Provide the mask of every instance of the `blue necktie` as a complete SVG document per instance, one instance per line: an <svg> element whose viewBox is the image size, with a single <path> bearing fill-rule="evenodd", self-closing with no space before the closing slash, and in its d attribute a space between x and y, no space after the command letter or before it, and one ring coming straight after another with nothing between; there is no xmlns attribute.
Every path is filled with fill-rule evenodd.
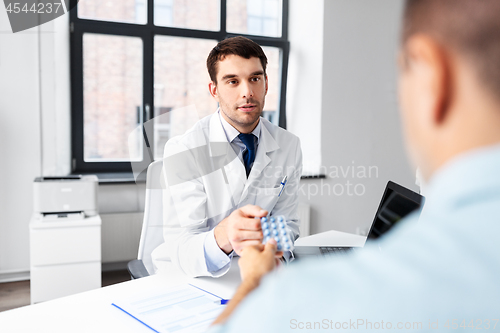
<svg viewBox="0 0 500 333"><path fill-rule="evenodd" d="M243 156L246 172L247 178L248 176L255 159L256 154L254 153L256 152L255 145L255 136L252 134L244 134L242 133L238 135L240 139L245 145L247 149L247 150L244 151Z"/></svg>

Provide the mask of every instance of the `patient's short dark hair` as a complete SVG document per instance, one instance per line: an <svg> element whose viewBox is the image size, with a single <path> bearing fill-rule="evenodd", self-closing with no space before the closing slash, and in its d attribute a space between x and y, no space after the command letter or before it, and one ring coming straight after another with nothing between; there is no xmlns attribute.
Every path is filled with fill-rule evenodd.
<svg viewBox="0 0 500 333"><path fill-rule="evenodd" d="M228 38L218 43L211 51L207 59L207 67L210 78L213 82L217 83L216 79L218 68L218 62L222 60L229 55L237 55L246 59L253 57L259 58L263 68L264 73L266 74L267 58L261 47L255 42L247 38L240 36Z"/></svg>
<svg viewBox="0 0 500 333"><path fill-rule="evenodd" d="M412 35L419 33L428 34L444 46L452 49L469 61L474 67L481 81L500 99L500 0L406 0L404 16L402 39L403 43Z"/></svg>

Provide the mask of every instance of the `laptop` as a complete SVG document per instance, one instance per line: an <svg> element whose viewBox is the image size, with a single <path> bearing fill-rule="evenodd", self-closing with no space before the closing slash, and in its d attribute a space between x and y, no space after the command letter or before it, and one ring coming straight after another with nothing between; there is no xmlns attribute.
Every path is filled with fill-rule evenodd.
<svg viewBox="0 0 500 333"><path fill-rule="evenodd" d="M402 219L414 211L420 211L424 203L424 197L417 193L396 183L389 181L387 184L367 237L367 241L377 239L387 232ZM316 256L338 254L346 253L356 248L362 248L359 246L354 247L348 246L296 246L293 252L296 259L307 257Z"/></svg>

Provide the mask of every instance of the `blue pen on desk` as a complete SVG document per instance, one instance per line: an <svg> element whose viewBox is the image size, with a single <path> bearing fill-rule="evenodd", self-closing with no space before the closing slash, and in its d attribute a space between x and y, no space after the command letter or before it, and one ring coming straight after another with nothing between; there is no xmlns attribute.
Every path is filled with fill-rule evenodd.
<svg viewBox="0 0 500 333"><path fill-rule="evenodd" d="M219 300L214 302L214 303L222 305L226 305L230 300L231 299L221 299L219 302Z"/></svg>
<svg viewBox="0 0 500 333"><path fill-rule="evenodd" d="M223 305L227 304L230 300L231 299L223 299L221 298L220 300L214 301L215 304L219 304ZM189 285L193 287L209 294L218 298L220 298L220 297L216 295L198 287L194 285L190 284Z"/></svg>
<svg viewBox="0 0 500 333"><path fill-rule="evenodd" d="M278 197L280 197L282 193L287 182L287 176L285 175L282 181L280 187L281 185L281 189L279 194Z"/></svg>

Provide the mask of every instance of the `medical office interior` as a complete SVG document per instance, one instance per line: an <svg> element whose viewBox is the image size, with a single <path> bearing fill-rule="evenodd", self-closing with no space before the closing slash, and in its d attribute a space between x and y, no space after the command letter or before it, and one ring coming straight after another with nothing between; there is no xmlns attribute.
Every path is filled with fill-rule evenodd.
<svg viewBox="0 0 500 333"><path fill-rule="evenodd" d="M103 285L130 280L126 267L128 262L137 258L145 207L146 185L143 178L136 179L134 173L111 169L105 172L73 171L85 164L74 160L75 149L84 156L84 161L111 165L145 158L141 140L129 142L147 108L156 116L194 106L199 117L212 113L218 108L207 89L209 80L205 65L206 56L217 41L209 38L158 35L154 37L154 49L143 52L144 41L140 34L133 36L98 34L106 25L96 24L96 31L83 32L83 48L71 50L71 35L83 28L71 22L70 12L44 24L12 34L6 9L0 8L0 235L0 312L30 304L30 271L34 264L30 260L30 225L35 209L34 179L38 177L62 177L74 174L94 174L98 176L96 212L100 219L100 238L93 246L101 251L98 263ZM286 121L286 129L301 139L304 167L299 192L302 237L332 230L366 236L387 181L391 180L418 192L415 169L407 162L398 109L396 61L403 1L383 0L226 0L226 28L229 33L285 41L290 50L274 46L263 47L269 59L269 88L264 115L276 123ZM220 1L164 1L155 0L155 25L211 31L219 31ZM79 0L79 17L98 21L122 21L140 25L147 21L147 0L110 1ZM154 159L161 159L165 140L179 133L185 124L172 117L155 123ZM75 93L80 88L80 95L76 101L83 102L84 124L78 128L71 122L75 114ZM151 59L155 60L153 90L143 87L143 77L152 74L146 70ZM77 71L83 72L84 86L72 83ZM154 111L143 104L144 96L154 99ZM85 130L76 143L74 132L79 128ZM79 52L80 61L76 61L71 52ZM284 9L288 22L282 24Z"/></svg>

